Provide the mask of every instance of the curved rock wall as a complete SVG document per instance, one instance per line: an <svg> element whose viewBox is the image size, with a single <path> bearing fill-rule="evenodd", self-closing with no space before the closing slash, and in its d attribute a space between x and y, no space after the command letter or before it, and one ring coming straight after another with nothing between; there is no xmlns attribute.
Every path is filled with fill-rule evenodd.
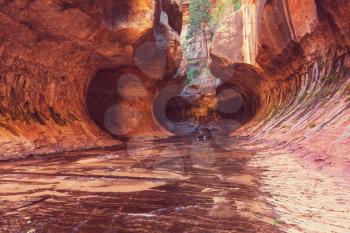
<svg viewBox="0 0 350 233"><path fill-rule="evenodd" d="M259 100L259 108L253 119L238 131L236 135L250 135L250 140L255 146L261 142L264 148L281 148L296 155L308 163L319 168L344 175L349 171L350 136L349 132L350 118L350 60L349 49L350 27L346 24L350 21L349 1L291 0L287 1L273 0L261 0L259 1L245 1L242 7L239 11L227 14L214 38L211 50L212 61L211 70L215 76L240 87L242 93L248 92L255 93ZM247 99L246 105L253 104Z"/></svg>
<svg viewBox="0 0 350 233"><path fill-rule="evenodd" d="M45 153L115 144L113 129L107 130L100 126L101 118L93 112L100 107L105 111L117 104L121 104L123 109L132 109L131 113L122 115L134 119L141 116L136 125L131 125L139 129L123 131L122 134L136 134L141 132L159 129L153 121L151 114L152 99L162 86L172 83L181 83L181 79L174 80L172 77L182 57L177 34L181 29L181 13L176 2L163 0L163 7L160 1L150 0L95 1L65 0L46 1L42 0L30 1L1 1L0 7L0 159L21 155ZM124 90L135 82L148 91L144 96L131 96ZM91 97L92 92L106 100L102 106L94 103L95 99ZM122 76L123 83L117 84ZM117 114L112 108L111 114ZM117 89L125 94L117 93ZM98 88L107 88L105 91ZM104 91L106 96L101 96Z"/></svg>
<svg viewBox="0 0 350 233"><path fill-rule="evenodd" d="M3 1L0 6L0 151L3 159L29 154L36 154L117 144L119 139L155 132L159 135L167 133L160 125L166 128L166 113L157 107L166 106L166 102L182 90L182 78L174 78L182 57L178 35L182 26L182 18L178 1L172 0L155 1L150 0L96 1L65 0L47 1L38 0L34 1ZM340 171L346 171L349 151L350 92L349 75L350 66L349 49L350 41L349 12L350 2L339 0L282 0L245 0L240 11L226 12L213 39L211 54L212 61L211 68L213 75L225 81L221 88L230 87L241 93L243 101L240 123L245 125L234 134L241 136L249 136L251 142L292 151L316 165L327 169L332 167Z"/></svg>

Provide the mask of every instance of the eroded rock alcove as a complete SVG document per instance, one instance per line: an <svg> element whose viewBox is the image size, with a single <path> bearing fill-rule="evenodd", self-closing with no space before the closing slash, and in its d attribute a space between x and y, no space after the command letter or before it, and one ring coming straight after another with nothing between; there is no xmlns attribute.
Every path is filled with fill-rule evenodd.
<svg viewBox="0 0 350 233"><path fill-rule="evenodd" d="M182 83L181 78L174 79L174 75L181 58L181 50L176 36L181 28L181 16L178 10L179 6L174 2L162 1L164 8L163 15L169 13L168 20L161 20L162 4L156 1L140 1L96 1L92 2L76 1L7 1L1 4L1 111L1 149L3 158L12 158L20 155L46 153L68 150L110 145L117 143L103 128L99 114L94 112L96 98L91 99L91 92L99 98L107 95L106 105L112 99L112 89L117 96L117 85L118 75L134 75L147 89L147 96L136 103L146 118L150 118L150 109L152 98L161 87L172 83ZM146 119L145 129L149 130L153 127L150 119ZM97 88L107 88L104 94ZM130 102L125 104L135 104Z"/></svg>
<svg viewBox="0 0 350 233"><path fill-rule="evenodd" d="M349 14L345 9L350 6L347 2L340 1L271 1L247 1L240 10L225 17L214 37L211 51L212 59L211 69L214 75L224 80L228 80L244 90L254 91L248 96L259 96L259 107L253 119L238 132L253 135L254 140L263 140L274 145L283 144L287 147L296 148L300 156L312 155L309 159L317 163L322 167L327 167L334 156L342 160L346 158L349 151L347 133L348 98L349 72L349 28L342 23L349 19ZM335 162L342 167L343 173L349 169L340 162ZM228 30L229 25L237 25L234 29Z"/></svg>
<svg viewBox="0 0 350 233"><path fill-rule="evenodd" d="M189 22L189 0L99 0L93 1L71 0L0 0L0 199L0 232L110 232L350 232L349 218L350 150L350 2L343 0L241 0L238 7L224 9L212 35L205 30L192 51L195 55L208 54L203 64L186 57L180 35ZM194 85L189 92L186 77L191 64L198 63L210 84L204 88ZM209 50L204 52L200 46L210 34ZM210 1L211 10L224 1Z"/></svg>

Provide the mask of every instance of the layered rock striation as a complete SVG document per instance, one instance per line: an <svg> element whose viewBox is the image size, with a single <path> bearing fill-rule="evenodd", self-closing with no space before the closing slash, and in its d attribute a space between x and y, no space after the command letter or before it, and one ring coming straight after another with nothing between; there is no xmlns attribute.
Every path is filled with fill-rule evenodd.
<svg viewBox="0 0 350 233"><path fill-rule="evenodd" d="M217 77L234 86L243 96L247 96L243 105L249 106L254 112L246 125L234 134L239 135L250 135L249 141L256 145L261 142L269 148L282 148L319 168L346 175L350 169L348 162L350 149L349 127L350 121L350 83L349 48L350 28L347 24L350 18L350 3L346 1L317 1L311 0L305 1L293 0L285 1L270 0L248 1L243 2L241 10L234 12L226 12L213 39L211 51L212 62L211 67L212 73Z"/></svg>
<svg viewBox="0 0 350 233"><path fill-rule="evenodd" d="M67 0L37 1L3 1L0 6L0 151L3 159L26 155L113 145L128 137L149 134L169 134L164 128L174 133L174 127L168 124L168 118L177 114L166 112L167 105L179 94L183 87L183 79L176 74L182 58L179 37L183 25L180 3L174 0L152 1L138 0L126 1L91 1ZM222 81L215 96L219 108L227 99L236 99L240 107L234 114L227 114L242 126L234 135L249 136L247 142L258 143L291 151L315 165L326 169L336 167L338 171L348 171L349 142L350 88L349 80L350 60L349 56L350 28L346 23L350 20L349 3L345 1L295 0L284 1L270 0L244 0L240 11L224 11L224 17L220 21L211 45L211 73ZM198 107L197 112L203 111Z"/></svg>
<svg viewBox="0 0 350 233"><path fill-rule="evenodd" d="M178 35L181 30L181 13L177 2L168 0L158 1L147 0L97 1L64 0L46 1L42 0L30 1L15 1L0 2L0 159L11 158L22 155L54 152L115 144L116 140L128 135L142 133L161 129L154 121L152 114L152 101L162 87L172 83L181 83L183 80L173 78L182 55L179 45ZM122 129L115 129L117 124L122 124ZM114 119L119 112L123 113Z"/></svg>

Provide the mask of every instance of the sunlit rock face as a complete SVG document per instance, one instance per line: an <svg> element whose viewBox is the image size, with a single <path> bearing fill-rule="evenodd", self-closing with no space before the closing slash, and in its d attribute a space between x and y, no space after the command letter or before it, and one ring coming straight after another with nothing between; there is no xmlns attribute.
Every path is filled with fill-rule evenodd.
<svg viewBox="0 0 350 233"><path fill-rule="evenodd" d="M0 0L0 160L16 158L30 154L46 154L0 163L0 232L236 232L350 232L349 218L350 208L349 186L350 182L350 109L349 0L244 0L240 11L226 12L215 34L211 48L211 73L222 81L213 92L184 95L182 79L178 67L182 57L178 37L181 27L180 0L60 0ZM60 152L78 149L83 151ZM179 137L167 137L171 133Z"/></svg>
<svg viewBox="0 0 350 233"><path fill-rule="evenodd" d="M211 54L212 59L211 70L215 76L236 86L241 93L251 93L250 97L258 101L256 112L246 125L236 132L237 135L249 135L253 143L262 142L276 149L281 148L300 157L304 161L320 169L346 177L350 168L347 163L350 150L349 127L350 102L349 89L350 85L349 48L350 29L349 24L349 1L300 1L296 0L284 1L274 0L262 1L245 1L241 9L233 13L229 11L221 22L212 43ZM250 98L245 99L244 105L253 105Z"/></svg>
<svg viewBox="0 0 350 233"><path fill-rule="evenodd" d="M116 144L116 137L159 129L152 117L152 100L161 87L173 83L181 83L181 79L174 79L173 75L182 56L178 40L178 33L181 29L181 13L175 1L163 1L164 9L157 1L149 0L95 1L65 0L47 1L5 1L0 4L0 133L0 151L3 159L18 155L46 153L50 152ZM121 122L111 122L110 116L119 113L118 106L123 110L122 119L129 118L128 110L132 119L119 133L114 127ZM168 14L169 20L160 20Z"/></svg>

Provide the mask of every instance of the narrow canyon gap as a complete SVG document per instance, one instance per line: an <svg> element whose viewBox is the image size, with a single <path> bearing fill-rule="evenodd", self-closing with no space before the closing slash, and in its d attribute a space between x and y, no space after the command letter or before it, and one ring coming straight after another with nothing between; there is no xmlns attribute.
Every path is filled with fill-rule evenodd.
<svg viewBox="0 0 350 233"><path fill-rule="evenodd" d="M96 0L0 0L0 232L222 232L342 232L350 232L350 1L342 0Z"/></svg>

